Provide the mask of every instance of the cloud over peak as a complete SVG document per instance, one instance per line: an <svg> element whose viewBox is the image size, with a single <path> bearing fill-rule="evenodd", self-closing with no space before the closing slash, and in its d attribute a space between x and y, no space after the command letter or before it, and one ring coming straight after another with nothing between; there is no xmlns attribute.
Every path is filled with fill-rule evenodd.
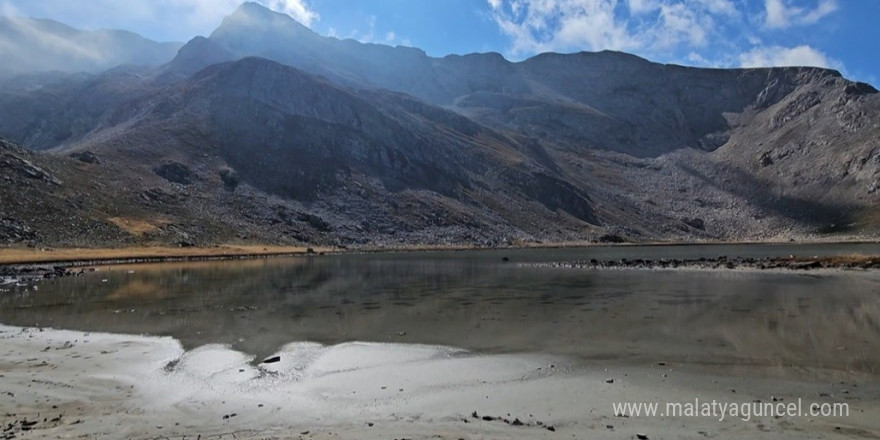
<svg viewBox="0 0 880 440"><path fill-rule="evenodd" d="M826 16L834 12L838 9L838 5L837 0L821 0L812 8L801 6L796 6L785 0L765 0L765 27L772 29L783 29L792 26L810 25L814 24Z"/></svg>
<svg viewBox="0 0 880 440"><path fill-rule="evenodd" d="M806 66L838 69L842 67L840 62L830 58L822 52L807 45L800 45L795 47L789 48L777 46L761 47L757 47L740 55L739 59L741 67L794 66Z"/></svg>
<svg viewBox="0 0 880 440"><path fill-rule="evenodd" d="M838 0L786 0L764 0L760 3L729 0L487 0L491 18L511 43L510 54L517 58L545 51L606 50L625 50L653 59L718 67L764 67L804 65L842 69L842 64L807 44L788 46L775 40L780 30L788 27L813 25L838 10Z"/></svg>

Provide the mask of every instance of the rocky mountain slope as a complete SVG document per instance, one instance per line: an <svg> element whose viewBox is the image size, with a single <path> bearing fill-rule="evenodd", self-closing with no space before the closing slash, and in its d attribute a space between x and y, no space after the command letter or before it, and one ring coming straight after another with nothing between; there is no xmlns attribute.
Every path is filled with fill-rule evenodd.
<svg viewBox="0 0 880 440"><path fill-rule="evenodd" d="M8 77L23 74L58 71L67 72L86 72L97 73L122 64L157 66L164 64L173 58L181 46L179 43L158 43L131 32L118 30L107 30L85 31L73 28L53 20L16 17L0 17L0 55L4 59L0 69L0 77Z"/></svg>
<svg viewBox="0 0 880 440"><path fill-rule="evenodd" d="M94 201L81 215L119 235L101 235L103 241L208 243L237 240L350 244L419 243L497 244L594 240L607 241L874 238L880 226L878 183L880 176L880 94L870 85L848 81L835 71L813 68L713 70L657 64L623 53L545 54L514 64L493 53L430 58L417 49L372 45L318 36L289 17L246 3L209 37L192 39L171 62L159 68L118 67L99 74L34 75L0 83L0 135L44 153L33 156L73 173L71 192L98 181L114 190L107 200ZM37 232L43 229L4 198L3 216ZM63 240L59 234L43 232L43 242ZM22 80L39 87L21 88Z"/></svg>

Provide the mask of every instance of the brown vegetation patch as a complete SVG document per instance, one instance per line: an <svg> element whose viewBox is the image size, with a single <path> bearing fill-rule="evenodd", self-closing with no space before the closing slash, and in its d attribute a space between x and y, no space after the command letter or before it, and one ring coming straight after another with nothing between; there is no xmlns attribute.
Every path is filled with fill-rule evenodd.
<svg viewBox="0 0 880 440"><path fill-rule="evenodd" d="M264 256L302 254L307 253L307 248L291 246L227 245L212 247L201 248L150 247L106 248L78 248L56 249L10 248L0 249L0 264L28 264L32 263L92 261L101 262L111 261L136 260L186 259L211 258L232 258L242 256ZM314 252L327 252L332 250L325 248L315 248Z"/></svg>
<svg viewBox="0 0 880 440"><path fill-rule="evenodd" d="M156 232L159 230L159 225L143 220L119 217L107 218L112 223L132 235L140 236Z"/></svg>

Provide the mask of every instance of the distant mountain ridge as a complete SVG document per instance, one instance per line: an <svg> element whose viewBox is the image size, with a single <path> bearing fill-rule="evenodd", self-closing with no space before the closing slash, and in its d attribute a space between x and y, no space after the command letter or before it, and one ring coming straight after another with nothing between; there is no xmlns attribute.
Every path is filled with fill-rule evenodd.
<svg viewBox="0 0 880 440"><path fill-rule="evenodd" d="M126 64L148 66L158 66L166 63L174 57L183 44L177 43L161 43L150 40L132 32L119 30L103 30L87 31L79 30L53 20L18 17L0 17L0 55L3 59L3 63L0 67L0 77L55 71L98 73L111 68Z"/></svg>
<svg viewBox="0 0 880 440"><path fill-rule="evenodd" d="M621 52L542 54L515 64L494 53L433 58L418 49L368 44L319 36L289 17L246 2L209 36L192 39L167 63L158 68L122 66L96 74L31 75L0 83L0 136L56 156L74 155L88 163L59 166L76 182L95 180L115 189L111 205L94 207L82 215L98 224L150 224L149 232L130 236L135 242L182 240L206 243L235 240L355 244L484 244L585 241L831 239L876 237L880 227L880 93L868 84L847 81L837 71L816 68L704 69L658 64ZM1 213L28 227L27 210L14 204Z"/></svg>

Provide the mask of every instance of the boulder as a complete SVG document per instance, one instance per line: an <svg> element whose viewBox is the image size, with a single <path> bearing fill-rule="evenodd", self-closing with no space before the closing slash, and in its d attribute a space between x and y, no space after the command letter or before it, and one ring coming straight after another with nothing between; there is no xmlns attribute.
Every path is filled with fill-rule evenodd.
<svg viewBox="0 0 880 440"><path fill-rule="evenodd" d="M75 152L68 156L72 158L84 163L93 164L100 164L101 162L99 158L92 152L88 150L81 151Z"/></svg>
<svg viewBox="0 0 880 440"><path fill-rule="evenodd" d="M240 178L237 172L230 168L224 168L219 171L219 175L223 183L225 188L230 191L234 191L240 183Z"/></svg>
<svg viewBox="0 0 880 440"><path fill-rule="evenodd" d="M171 182L186 185L190 185L196 176L186 165L178 162L167 162L155 168L154 167L154 172L161 177Z"/></svg>

